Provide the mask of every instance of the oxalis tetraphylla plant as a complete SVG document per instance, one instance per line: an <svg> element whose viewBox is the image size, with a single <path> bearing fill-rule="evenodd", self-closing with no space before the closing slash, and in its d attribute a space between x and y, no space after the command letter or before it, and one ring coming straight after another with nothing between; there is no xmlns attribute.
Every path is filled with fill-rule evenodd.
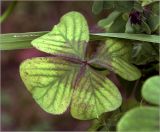
<svg viewBox="0 0 160 132"><path fill-rule="evenodd" d="M52 31L32 41L32 45L39 50L47 53L52 54L52 56L46 57L39 57L26 60L20 65L20 74L23 81L27 88L31 93L36 102L40 105L42 109L49 113L54 114L60 114L64 113L70 104L70 110L73 117L78 119L85 120L91 119L98 118L102 113L112 111L116 109L120 106L122 102L122 98L120 93L118 89L113 82L106 77L106 74L102 74L102 72L98 69L102 69L105 71L110 71L115 73L125 79L129 81L133 81L141 77L141 73L135 66L130 63L132 45L128 43L130 42L125 40L115 39L108 38L104 43L99 45L95 54L90 55L88 54L89 36L88 26L84 16L77 12L69 12L62 17L59 24L55 25Z"/></svg>

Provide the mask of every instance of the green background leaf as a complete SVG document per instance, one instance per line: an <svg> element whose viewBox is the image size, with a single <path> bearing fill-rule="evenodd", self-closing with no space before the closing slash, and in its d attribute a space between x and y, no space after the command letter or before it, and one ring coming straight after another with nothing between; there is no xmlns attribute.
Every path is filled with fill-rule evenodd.
<svg viewBox="0 0 160 132"><path fill-rule="evenodd" d="M149 14L151 15L147 18L147 22L152 32L156 31L160 25L160 17L158 15L154 14Z"/></svg>
<svg viewBox="0 0 160 132"><path fill-rule="evenodd" d="M145 81L145 82L142 89L142 95L146 101L147 101L154 104L160 105L160 76L155 76L153 77L152 77Z"/></svg>
<svg viewBox="0 0 160 132"><path fill-rule="evenodd" d="M146 6L153 3L159 1L157 0L138 0L141 1L142 5L142 6Z"/></svg>
<svg viewBox="0 0 160 132"><path fill-rule="evenodd" d="M94 1L92 8L92 12L95 14L99 14L103 9L103 3L105 2L101 1Z"/></svg>
<svg viewBox="0 0 160 132"><path fill-rule="evenodd" d="M143 12L143 7L141 6L141 2L137 1L135 1L134 4L134 8L136 11Z"/></svg>
<svg viewBox="0 0 160 132"><path fill-rule="evenodd" d="M159 109L155 107L138 107L136 108L135 108L127 112L120 120L118 124L117 129L119 132L130 131L139 131L137 132L151 131L158 132L159 130L160 125L159 122L160 115L159 114Z"/></svg>
<svg viewBox="0 0 160 132"><path fill-rule="evenodd" d="M126 21L123 19L122 15L119 15L115 20L111 26L110 27L108 31L106 32L113 32L111 33L118 32L116 33L122 32L126 31L125 30Z"/></svg>
<svg viewBox="0 0 160 132"><path fill-rule="evenodd" d="M103 1L103 8L106 9L110 9L114 8L114 1Z"/></svg>
<svg viewBox="0 0 160 132"><path fill-rule="evenodd" d="M130 18L129 18L126 24L125 28L125 32L128 33L134 33L134 28L133 28L131 23Z"/></svg>
<svg viewBox="0 0 160 132"><path fill-rule="evenodd" d="M151 30L148 24L144 21L143 20L141 26L142 24L142 31L146 32L147 34L151 34Z"/></svg>
<svg viewBox="0 0 160 132"><path fill-rule="evenodd" d="M159 45L154 43L140 42L136 42L134 45L132 52L132 63L136 64L137 65L143 65L148 63L157 61L157 58L159 58Z"/></svg>
<svg viewBox="0 0 160 132"><path fill-rule="evenodd" d="M117 10L123 12L127 12L131 11L134 5L134 1L114 1L115 3L115 10Z"/></svg>
<svg viewBox="0 0 160 132"><path fill-rule="evenodd" d="M109 14L110 15L106 17L108 18L103 19L98 22L98 26L105 28L106 30L111 26L114 21L120 14L121 13L117 11L113 11L113 12Z"/></svg>
<svg viewBox="0 0 160 132"><path fill-rule="evenodd" d="M157 1L150 4L151 9L154 14L159 15L159 7L160 9L159 1L157 0Z"/></svg>

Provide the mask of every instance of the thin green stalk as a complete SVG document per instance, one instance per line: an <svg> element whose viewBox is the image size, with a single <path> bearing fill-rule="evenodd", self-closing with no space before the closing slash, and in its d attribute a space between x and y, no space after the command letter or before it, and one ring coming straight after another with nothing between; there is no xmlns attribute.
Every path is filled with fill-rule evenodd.
<svg viewBox="0 0 160 132"><path fill-rule="evenodd" d="M96 40L98 36L100 40L101 39L105 39L107 37L120 38L132 40L144 41L145 42L160 43L160 36L158 35L154 35L142 34L138 34L124 33L91 33L91 35L94 39L94 36Z"/></svg>
<svg viewBox="0 0 160 132"><path fill-rule="evenodd" d="M15 7L17 3L17 1L13 1L9 6L5 12L0 16L0 23L4 22L11 14Z"/></svg>
<svg viewBox="0 0 160 132"><path fill-rule="evenodd" d="M23 49L30 48L32 47L31 42L33 40L36 38L41 36L47 33L47 31L42 31L44 32L33 32L21 33L17 33L1 34L0 37L0 50L10 50Z"/></svg>
<svg viewBox="0 0 160 132"><path fill-rule="evenodd" d="M135 95L137 87L139 84L141 79L140 79L136 81L131 93L131 94L129 98L135 98Z"/></svg>
<svg viewBox="0 0 160 132"><path fill-rule="evenodd" d="M34 32L18 33L0 34L0 50L10 50L21 49L30 48L32 47L31 42L33 40L49 32L47 31L43 31L39 32ZM133 34L121 33L90 33L90 41L100 40L104 40L108 38L109 37L125 39L131 40L135 40L149 42L156 43L160 43L160 37L157 35L138 34Z"/></svg>

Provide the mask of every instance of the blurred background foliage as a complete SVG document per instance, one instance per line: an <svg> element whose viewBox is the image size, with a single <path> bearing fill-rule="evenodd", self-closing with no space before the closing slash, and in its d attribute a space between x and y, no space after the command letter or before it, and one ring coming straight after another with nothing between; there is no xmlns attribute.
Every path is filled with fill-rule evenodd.
<svg viewBox="0 0 160 132"><path fill-rule="evenodd" d="M24 50L4 51L1 52L1 110L2 114L1 121L1 126L3 131L19 131L17 130L24 131L35 131L42 130L40 131L55 130L68 130L72 131L79 130L85 130L89 127L90 121L80 121L72 118L68 110L64 115L57 116L49 114L43 111L34 101L29 93L26 89L21 80L19 76L19 64L24 60L31 57L40 56L45 56L46 54L35 49L28 49ZM96 17L92 13L92 2L75 2L53 1L47 2L43 1L35 2L37 1L31 2L26 2L18 1L15 8L9 17L2 23L1 27L2 33L14 33L44 31L48 31L52 29L53 25L57 24L61 16L67 12L72 11L72 10L81 12L87 19L90 28L90 32L97 32L96 22ZM2 1L1 4L2 13L5 11L11 2Z"/></svg>
<svg viewBox="0 0 160 132"><path fill-rule="evenodd" d="M127 101L122 104L121 108L113 112L106 113L98 120L92 121L82 121L73 119L68 111L63 114L58 116L49 114L43 111L34 101L22 82L19 75L19 64L24 60L28 58L40 56L44 56L49 55L32 48L30 49L7 51L1 51L1 110L2 114L1 121L1 126L3 131L46 131L52 130L56 131L60 130L61 131L65 130L72 131L84 131L88 129L91 130L99 130L103 131L110 130L115 130L117 122L124 113L120 112L123 110L124 111L136 106L141 100L145 103L141 97L141 87L144 80L153 75L158 75L158 63L159 57L156 57L159 55L157 50L159 46L145 42L143 43L138 41L134 44L133 53L133 62L142 72L142 79L135 82L129 82L117 77L113 74L109 76L114 83L119 87L124 87L129 96L133 88L133 93L136 93L137 97L128 99ZM52 29L53 25L57 24L61 16L70 11L77 11L82 13L86 18L88 22L90 32L94 33L103 31L108 32L130 32L133 27L134 23L131 24L130 18L129 14L132 8L140 9L141 7L132 4L122 4L116 7L115 11L120 11L121 13L114 12L111 8L108 9L103 2L99 2L98 7L94 5L92 7L93 1L53 1L47 2L43 1L35 2L37 1L29 2L18 1L15 8L11 14L1 25L1 33L16 33L44 31L48 31ZM154 30L150 32L139 30L135 33L158 34L159 30L159 23L153 21L157 30ZM1 4L2 13L5 11L11 2L2 1ZM118 16L119 16L125 20L120 21ZM153 4L157 7L152 9L158 9L157 4ZM98 24L101 28L98 28L97 25ZM134 89L138 89L135 92ZM124 8L119 8L122 6ZM124 29L118 28L120 27Z"/></svg>

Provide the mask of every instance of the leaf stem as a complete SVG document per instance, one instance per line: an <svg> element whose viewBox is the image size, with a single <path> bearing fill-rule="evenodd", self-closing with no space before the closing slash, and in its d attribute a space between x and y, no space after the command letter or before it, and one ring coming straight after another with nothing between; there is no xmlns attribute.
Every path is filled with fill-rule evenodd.
<svg viewBox="0 0 160 132"><path fill-rule="evenodd" d="M32 47L31 42L33 40L49 32L47 31L43 31L39 32L34 32L18 33L0 34L0 50L10 50L21 49L30 48ZM90 33L90 41L100 40L104 40L108 38L109 37L125 39L132 40L146 41L147 42L160 43L160 37L157 35L138 34L134 34L120 33Z"/></svg>
<svg viewBox="0 0 160 132"><path fill-rule="evenodd" d="M90 34L92 38L92 39L99 40L106 39L106 37L119 38L133 40L143 41L145 42L160 43L160 36L158 35L154 35L142 34L138 34L124 33L92 33Z"/></svg>
<svg viewBox="0 0 160 132"><path fill-rule="evenodd" d="M17 33L1 34L0 37L0 50L9 50L24 49L34 47L31 45L31 41L49 32L45 31L41 31L43 32L33 32L21 33Z"/></svg>
<svg viewBox="0 0 160 132"><path fill-rule="evenodd" d="M4 22L11 14L15 7L17 3L17 1L16 0L12 2L7 9L0 17L0 23Z"/></svg>
<svg viewBox="0 0 160 132"><path fill-rule="evenodd" d="M140 81L140 79L139 79L136 81L131 94L129 98L134 98L135 97L135 93L138 85Z"/></svg>

